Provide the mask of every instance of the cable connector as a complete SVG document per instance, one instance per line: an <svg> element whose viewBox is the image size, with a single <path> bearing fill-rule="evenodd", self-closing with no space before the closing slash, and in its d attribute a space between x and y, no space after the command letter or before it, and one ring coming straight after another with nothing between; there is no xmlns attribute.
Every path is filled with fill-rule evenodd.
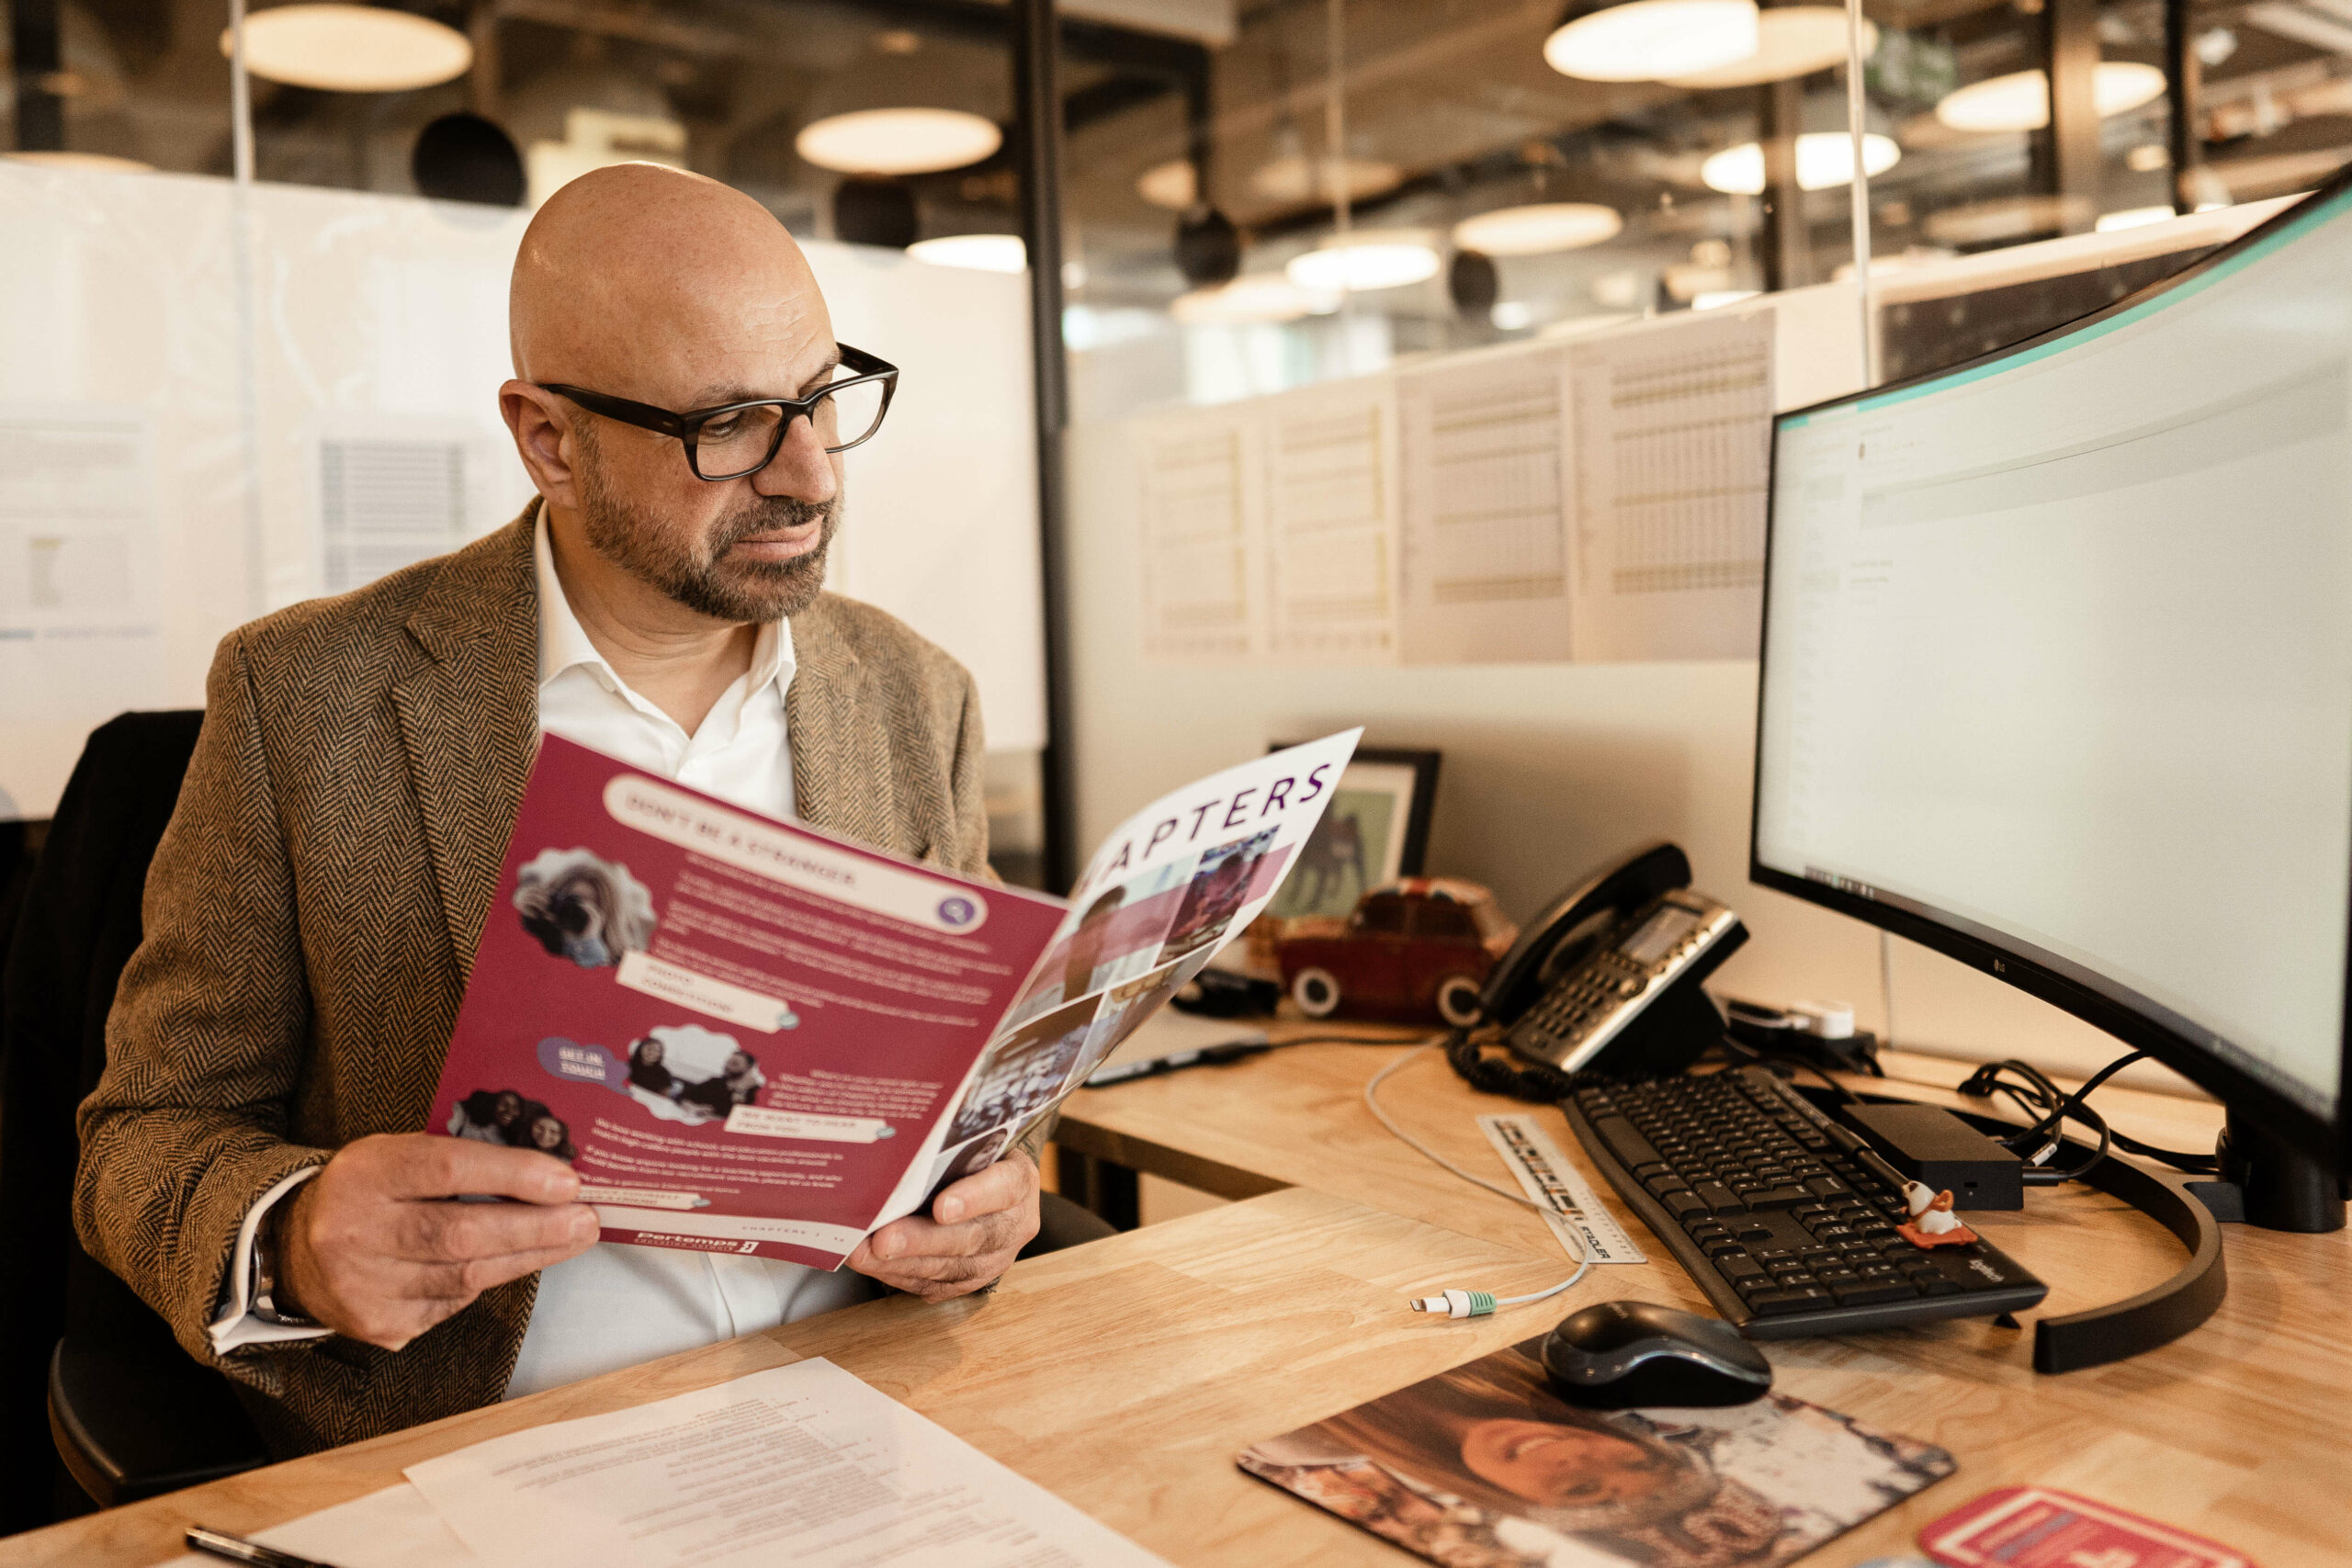
<svg viewBox="0 0 2352 1568"><path fill-rule="evenodd" d="M1413 1299L1408 1303L1412 1311L1422 1313L1442 1314L1455 1320L1493 1314L1497 1305L1496 1298L1487 1292L1468 1292L1450 1288L1442 1295Z"/></svg>

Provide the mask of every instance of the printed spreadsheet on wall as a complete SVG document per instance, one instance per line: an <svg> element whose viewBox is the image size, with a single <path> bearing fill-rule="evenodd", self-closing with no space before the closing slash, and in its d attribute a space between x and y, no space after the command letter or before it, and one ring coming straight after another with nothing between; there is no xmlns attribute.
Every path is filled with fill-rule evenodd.
<svg viewBox="0 0 2352 1568"><path fill-rule="evenodd" d="M1208 660L1246 658L1254 645L1250 539L1251 520L1243 429L1236 420L1194 417L1145 438L1140 444L1147 649L1156 657Z"/></svg>
<svg viewBox="0 0 2352 1568"><path fill-rule="evenodd" d="M1290 394L1276 400L1267 442L1267 545L1271 646L1274 651L1311 659L1381 661L1395 655L1396 628L1394 399L1388 383L1379 379Z"/></svg>
<svg viewBox="0 0 2352 1568"><path fill-rule="evenodd" d="M1446 664L1753 658L1760 608L1770 434L1775 382L1775 307L1649 322L1590 339L1480 352L1257 400L1139 420L1130 441L1140 475L1146 653L1162 660Z"/></svg>

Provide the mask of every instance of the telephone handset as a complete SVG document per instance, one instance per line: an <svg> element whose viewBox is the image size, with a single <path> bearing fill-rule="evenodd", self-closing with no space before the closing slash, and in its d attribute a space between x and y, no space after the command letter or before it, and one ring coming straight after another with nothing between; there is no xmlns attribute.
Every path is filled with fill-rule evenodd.
<svg viewBox="0 0 2352 1568"><path fill-rule="evenodd" d="M1745 927L1730 908L1689 888L1690 865L1679 847L1663 842L1645 847L1560 897L1530 924L1490 976L1481 998L1486 1021L1505 1027L1503 1042L1513 1053L1565 1074L1583 1070L1669 1074L1685 1068L1722 1035L1724 1021L1699 984L1747 939Z"/></svg>

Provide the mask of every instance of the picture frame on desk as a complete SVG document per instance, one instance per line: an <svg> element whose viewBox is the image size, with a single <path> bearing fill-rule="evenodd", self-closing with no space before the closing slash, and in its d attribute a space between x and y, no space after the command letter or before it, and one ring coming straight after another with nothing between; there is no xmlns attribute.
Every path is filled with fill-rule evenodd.
<svg viewBox="0 0 2352 1568"><path fill-rule="evenodd" d="M1348 917L1366 892L1385 883L1423 874L1442 754L1434 750L1359 748L1336 786L1332 803L1304 846L1281 891L1266 910L1267 919L1284 920L1308 916Z"/></svg>

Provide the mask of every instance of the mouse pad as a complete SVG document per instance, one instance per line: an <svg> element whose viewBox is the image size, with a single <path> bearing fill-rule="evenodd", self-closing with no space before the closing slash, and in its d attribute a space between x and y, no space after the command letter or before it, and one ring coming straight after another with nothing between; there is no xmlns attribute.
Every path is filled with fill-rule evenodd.
<svg viewBox="0 0 2352 1568"><path fill-rule="evenodd" d="M1568 1406L1549 1391L1537 1337L1243 1450L1240 1468L1447 1568L1591 1568L1616 1562L1648 1568L1768 1568L1792 1561L1955 1471L1950 1452L1782 1394L1734 1407L1595 1411Z"/></svg>

